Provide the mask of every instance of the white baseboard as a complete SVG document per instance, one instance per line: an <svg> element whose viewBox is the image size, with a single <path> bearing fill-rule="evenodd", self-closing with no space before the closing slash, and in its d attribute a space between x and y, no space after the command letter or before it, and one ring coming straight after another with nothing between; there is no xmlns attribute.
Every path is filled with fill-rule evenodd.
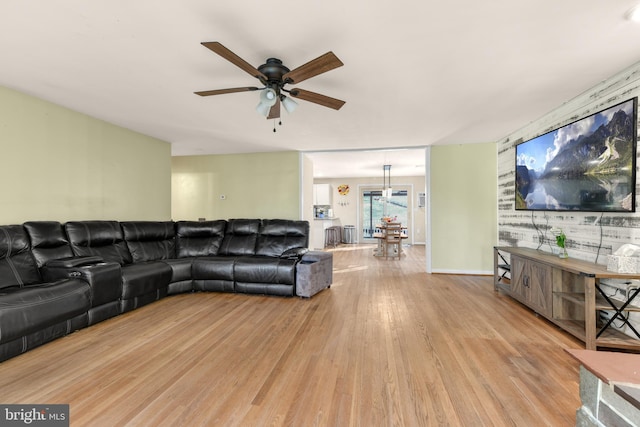
<svg viewBox="0 0 640 427"><path fill-rule="evenodd" d="M467 275L473 275L492 276L494 271L488 270L489 271L479 270L459 270L437 269L433 269L432 272L434 274L444 274Z"/></svg>

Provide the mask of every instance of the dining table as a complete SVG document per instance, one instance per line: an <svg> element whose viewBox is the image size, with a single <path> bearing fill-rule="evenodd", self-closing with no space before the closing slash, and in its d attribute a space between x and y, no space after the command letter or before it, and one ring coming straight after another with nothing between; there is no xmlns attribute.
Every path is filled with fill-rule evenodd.
<svg viewBox="0 0 640 427"><path fill-rule="evenodd" d="M377 240L377 245L374 250L373 255L379 257L385 256L385 251L386 227L387 223L381 223L376 225L373 234L373 238ZM401 231L400 235L401 239L408 239L407 227L402 225L401 226Z"/></svg>

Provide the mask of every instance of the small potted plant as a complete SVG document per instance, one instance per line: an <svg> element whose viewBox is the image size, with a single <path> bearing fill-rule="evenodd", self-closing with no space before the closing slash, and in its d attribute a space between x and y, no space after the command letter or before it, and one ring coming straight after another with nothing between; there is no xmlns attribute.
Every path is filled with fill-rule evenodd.
<svg viewBox="0 0 640 427"><path fill-rule="evenodd" d="M557 245L560 249L559 256L561 258L568 258L568 254L565 246L566 240L566 236L562 229L560 228L553 227L550 231L555 236Z"/></svg>

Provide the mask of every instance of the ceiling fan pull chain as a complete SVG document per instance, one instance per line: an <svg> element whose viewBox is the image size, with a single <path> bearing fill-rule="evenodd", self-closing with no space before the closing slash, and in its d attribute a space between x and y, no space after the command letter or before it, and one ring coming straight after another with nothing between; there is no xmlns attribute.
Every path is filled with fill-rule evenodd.
<svg viewBox="0 0 640 427"><path fill-rule="evenodd" d="M273 131L275 134L276 130L276 125L275 118L273 122L274 126ZM281 118L278 122L278 125L281 126L282 124Z"/></svg>

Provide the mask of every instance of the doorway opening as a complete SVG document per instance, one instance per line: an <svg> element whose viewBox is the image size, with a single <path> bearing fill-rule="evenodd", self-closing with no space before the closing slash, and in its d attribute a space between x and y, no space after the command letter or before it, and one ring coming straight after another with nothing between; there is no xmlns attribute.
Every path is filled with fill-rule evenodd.
<svg viewBox="0 0 640 427"><path fill-rule="evenodd" d="M362 189L361 194L362 229L361 230L363 240L368 239L373 239L373 234L384 216L394 218L394 222L399 222L406 225L409 224L408 203L409 205L408 194L408 190L399 188L393 190L391 199L386 200L382 195L382 190Z"/></svg>

